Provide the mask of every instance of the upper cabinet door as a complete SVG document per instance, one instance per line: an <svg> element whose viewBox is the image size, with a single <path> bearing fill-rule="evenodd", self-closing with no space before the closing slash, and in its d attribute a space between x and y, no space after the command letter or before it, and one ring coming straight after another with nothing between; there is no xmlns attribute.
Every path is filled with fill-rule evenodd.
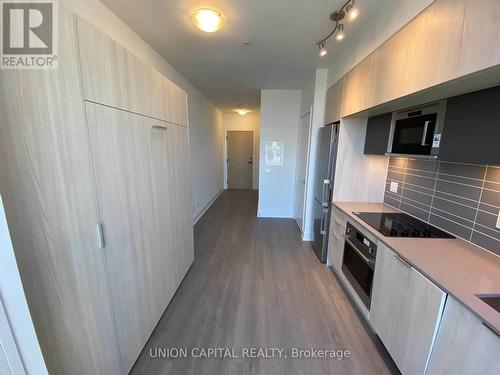
<svg viewBox="0 0 500 375"><path fill-rule="evenodd" d="M152 69L151 70L151 84L152 106L152 117L180 125L187 126L188 121L187 108L187 96L185 91L167 79L160 73Z"/></svg>
<svg viewBox="0 0 500 375"><path fill-rule="evenodd" d="M94 26L78 17L78 37L85 99L94 102L182 125L187 127L187 95L182 89L167 79L161 74L150 67L137 57Z"/></svg>
<svg viewBox="0 0 500 375"><path fill-rule="evenodd" d="M59 68L54 70L0 70L0 92L9 94L0 96L0 184L11 235L27 301L48 370L52 374L120 374L121 370L108 293L105 266L102 253L96 238L96 227L98 220L94 179L79 69L74 15L60 6L59 11Z"/></svg>
<svg viewBox="0 0 500 375"><path fill-rule="evenodd" d="M408 58L409 40L408 33L402 32L398 32L382 45L373 52L371 81L368 84L376 89L370 91L371 95L367 99L367 107L372 107L376 105L388 102L404 95L406 91L404 84L408 63Z"/></svg>
<svg viewBox="0 0 500 375"><path fill-rule="evenodd" d="M357 113L367 108L367 99L372 97L372 90L375 90L371 83L372 83L371 71L373 54L370 55L348 73L345 78L344 89L344 95L342 103L342 115L343 117Z"/></svg>
<svg viewBox="0 0 500 375"><path fill-rule="evenodd" d="M460 56L463 27L465 0L440 0L435 2L406 26L401 32L407 34L408 42L408 61L404 86L407 93L413 93L421 90L456 78L458 74L458 64ZM480 28L481 23L475 25Z"/></svg>
<svg viewBox="0 0 500 375"><path fill-rule="evenodd" d="M85 99L91 101L141 114L152 115L151 80L151 69L142 61L98 29L82 19L78 17L78 34Z"/></svg>
<svg viewBox="0 0 500 375"><path fill-rule="evenodd" d="M341 117L341 113L343 96L344 82L344 78L342 78L329 88L327 94L326 98L325 119L325 124L329 124L335 122L340 121Z"/></svg>
<svg viewBox="0 0 500 375"><path fill-rule="evenodd" d="M466 7L463 38L460 60L459 75L464 75L500 64L500 46L498 42L500 39L500 2L497 0L466 0Z"/></svg>

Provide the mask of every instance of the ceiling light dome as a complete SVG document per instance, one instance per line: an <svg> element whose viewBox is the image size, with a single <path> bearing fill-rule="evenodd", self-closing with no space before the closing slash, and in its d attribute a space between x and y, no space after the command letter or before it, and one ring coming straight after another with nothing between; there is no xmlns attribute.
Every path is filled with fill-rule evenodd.
<svg viewBox="0 0 500 375"><path fill-rule="evenodd" d="M210 33L217 31L222 27L223 20L222 19L222 13L214 9L206 8L201 8L193 11L191 18L194 24L201 30L205 32Z"/></svg>
<svg viewBox="0 0 500 375"><path fill-rule="evenodd" d="M235 110L239 115L244 116L251 111L247 110L249 109L243 108L239 108Z"/></svg>

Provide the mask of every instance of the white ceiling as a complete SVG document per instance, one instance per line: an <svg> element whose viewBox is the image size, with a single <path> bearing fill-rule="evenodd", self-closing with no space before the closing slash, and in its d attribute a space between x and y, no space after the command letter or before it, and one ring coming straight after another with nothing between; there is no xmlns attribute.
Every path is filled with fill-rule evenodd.
<svg viewBox="0 0 500 375"><path fill-rule="evenodd" d="M198 0L101 0L109 8L151 45L173 66L216 105L222 110L234 109L238 104L253 109L260 107L260 89L301 89L307 81L313 77L315 67L326 67L335 61L335 51L349 46L349 35L355 35L369 19L376 14L378 1L360 0L356 2L361 11L359 19L354 23L346 22L346 38L341 44L332 39L328 45L329 55L320 60L315 42L322 38L331 31L332 24L328 15L343 4L344 0L209 0L202 2ZM225 15L225 26L218 32L211 34L201 32L192 23L189 17L193 10L205 6L214 7ZM247 40L251 42L251 46L244 46L242 42Z"/></svg>

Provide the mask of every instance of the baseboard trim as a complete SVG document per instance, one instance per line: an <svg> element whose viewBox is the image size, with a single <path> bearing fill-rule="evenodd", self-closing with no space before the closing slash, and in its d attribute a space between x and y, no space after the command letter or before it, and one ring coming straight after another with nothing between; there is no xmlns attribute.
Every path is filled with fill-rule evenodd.
<svg viewBox="0 0 500 375"><path fill-rule="evenodd" d="M214 196L207 204L198 214L193 217L193 225L195 225L199 220L211 206L217 199L222 193L225 189L224 188L222 189L214 195Z"/></svg>
<svg viewBox="0 0 500 375"><path fill-rule="evenodd" d="M291 212L283 211L276 211L260 210L258 213L258 217L263 218L289 218L287 219L293 218L293 214Z"/></svg>
<svg viewBox="0 0 500 375"><path fill-rule="evenodd" d="M314 234L311 232L306 232L302 233L302 240L305 241L313 241L314 239Z"/></svg>

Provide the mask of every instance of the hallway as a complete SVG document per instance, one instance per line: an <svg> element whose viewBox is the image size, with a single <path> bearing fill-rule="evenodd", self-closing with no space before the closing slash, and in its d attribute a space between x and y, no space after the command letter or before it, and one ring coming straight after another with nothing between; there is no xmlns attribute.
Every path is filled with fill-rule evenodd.
<svg viewBox="0 0 500 375"><path fill-rule="evenodd" d="M257 192L250 190L226 190L195 226L195 261L159 323L132 370L133 374L366 374L383 374L391 372L348 301L332 273L318 260L309 244L301 241L296 223L291 219L256 219ZM242 348L283 348L288 358L246 358L204 359L191 357L192 348L235 348L235 353L240 355ZM291 348L350 350L350 358L332 359L291 358ZM187 358L158 358L154 355L157 348L187 348Z"/></svg>

